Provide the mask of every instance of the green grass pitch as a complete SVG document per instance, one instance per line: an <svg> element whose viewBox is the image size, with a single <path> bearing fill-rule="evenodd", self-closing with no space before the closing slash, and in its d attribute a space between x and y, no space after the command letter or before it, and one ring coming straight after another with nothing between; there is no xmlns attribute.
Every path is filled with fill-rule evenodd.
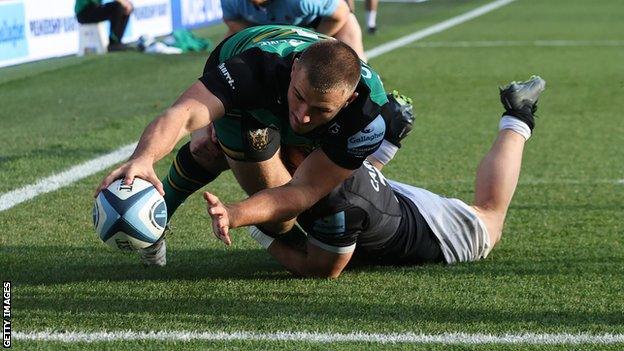
<svg viewBox="0 0 624 351"><path fill-rule="evenodd" d="M97 239L91 224L92 193L105 171L0 213L0 278L13 281L13 332L49 331L170 331L247 332L304 331L326 333L481 333L490 334L521 333L624 334L624 123L622 119L624 85L624 5L618 0L519 0L497 10L371 60L389 90L394 89L413 97L417 118L414 131L385 172L386 176L471 202L476 166L494 139L500 110L497 86L538 73L548 81L542 96L535 133L527 144L520 183L510 209L502 243L482 262L452 266L376 267L346 271L338 280L294 279L239 229L234 233L234 246L226 248L213 237L201 197L194 196L177 212L168 244L168 265L162 269L143 269L136 256L113 252ZM62 58L0 69L0 194L16 189L137 140L144 126L200 75L207 55L152 56L135 53L117 53L112 55ZM278 341L188 342L126 341L71 344L14 340L13 348L21 350L136 349L164 350L239 349L350 350L354 349L515 350L621 349L623 345L474 345L282 342ZM427 27L488 2L433 0L420 4L380 3L377 36L364 36L367 49ZM228 172L209 187L226 201L240 200L244 194ZM216 41L225 33L223 25L199 31ZM164 159L156 167L160 176L165 175L171 158ZM356 2L358 15L362 13L362 2Z"/></svg>

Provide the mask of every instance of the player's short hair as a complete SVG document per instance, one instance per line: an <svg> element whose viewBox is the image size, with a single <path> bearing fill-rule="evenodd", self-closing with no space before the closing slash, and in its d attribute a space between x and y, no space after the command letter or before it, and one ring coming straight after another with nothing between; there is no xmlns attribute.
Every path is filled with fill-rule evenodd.
<svg viewBox="0 0 624 351"><path fill-rule="evenodd" d="M306 73L309 84L313 89L322 93L339 89L344 89L348 91L354 91L360 79L361 67L359 58L356 52L349 46L337 40L322 40L311 45L303 51L299 59L299 63Z"/></svg>

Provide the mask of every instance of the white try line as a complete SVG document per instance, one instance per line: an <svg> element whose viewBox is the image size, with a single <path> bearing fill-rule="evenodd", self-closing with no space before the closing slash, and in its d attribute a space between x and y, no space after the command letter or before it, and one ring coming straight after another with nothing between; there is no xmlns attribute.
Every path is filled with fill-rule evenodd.
<svg viewBox="0 0 624 351"><path fill-rule="evenodd" d="M410 47L427 48L486 48L491 47L495 48L502 47L528 47L532 46L541 47L619 47L624 46L624 40L536 40L534 41L454 41L424 42L414 43L408 46Z"/></svg>
<svg viewBox="0 0 624 351"><path fill-rule="evenodd" d="M108 154L89 161L62 172L40 180L36 183L0 195L0 212L11 208L23 202L45 193L51 192L94 174L128 158L136 145L135 143L118 149ZM373 58L428 36L460 24L515 1L516 0L498 0L470 11L462 15L455 17L419 31L379 46L366 52L367 58Z"/></svg>
<svg viewBox="0 0 624 351"><path fill-rule="evenodd" d="M149 341L272 341L295 341L326 343L338 342L407 343L434 344L530 344L534 345L557 344L609 344L624 343L624 334L570 334L566 333L548 334L526 333L494 335L490 334L447 333L440 334L392 333L387 334L358 332L350 333L287 332L259 333L242 331L238 332L163 331L153 332L118 331L86 332L62 332L40 331L38 332L16 332L12 335L15 341L50 341L71 343L82 342L134 341L138 340Z"/></svg>

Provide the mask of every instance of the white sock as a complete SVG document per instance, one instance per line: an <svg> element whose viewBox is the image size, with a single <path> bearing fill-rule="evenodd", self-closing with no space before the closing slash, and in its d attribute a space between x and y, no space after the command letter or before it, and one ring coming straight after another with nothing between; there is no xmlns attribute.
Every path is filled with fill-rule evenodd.
<svg viewBox="0 0 624 351"><path fill-rule="evenodd" d="M372 28L376 27L376 17L377 11L366 11L367 22L367 26L370 28Z"/></svg>
<svg viewBox="0 0 624 351"><path fill-rule="evenodd" d="M531 135L531 131L527 124L516 118L511 116L503 116L499 123L499 131L507 129L515 132L523 136L527 141Z"/></svg>
<svg viewBox="0 0 624 351"><path fill-rule="evenodd" d="M393 144L384 139L381 145L371 156L377 160L382 164L385 165L391 160L392 160L399 148Z"/></svg>
<svg viewBox="0 0 624 351"><path fill-rule="evenodd" d="M269 249L268 248L273 242L274 240L275 239L263 233L261 230L254 226L250 226L248 229L250 236L259 244L265 249Z"/></svg>

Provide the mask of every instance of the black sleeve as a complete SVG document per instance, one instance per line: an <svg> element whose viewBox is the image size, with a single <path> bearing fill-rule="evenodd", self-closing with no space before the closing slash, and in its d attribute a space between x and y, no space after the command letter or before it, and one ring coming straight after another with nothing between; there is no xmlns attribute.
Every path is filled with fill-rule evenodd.
<svg viewBox="0 0 624 351"><path fill-rule="evenodd" d="M352 206L345 209L311 221L306 229L311 243L316 245L328 251L340 253L352 252L355 248L356 243L359 235L367 225L368 218L365 211L357 207Z"/></svg>
<svg viewBox="0 0 624 351"><path fill-rule="evenodd" d="M219 64L205 68L204 74L199 79L211 93L215 95L223 104L226 111L233 109L253 109L262 107L263 103L271 101L276 93L274 79L271 79L272 66L270 61L274 58L272 54L264 52L259 49L250 49Z"/></svg>
<svg viewBox="0 0 624 351"><path fill-rule="evenodd" d="M337 165L347 169L355 169L359 168L367 157L378 149L382 142L385 134L386 124L381 114L381 107L375 104L366 97L346 110L337 122L341 128L339 132L328 136L321 146L326 155ZM356 128L349 128L354 125Z"/></svg>

